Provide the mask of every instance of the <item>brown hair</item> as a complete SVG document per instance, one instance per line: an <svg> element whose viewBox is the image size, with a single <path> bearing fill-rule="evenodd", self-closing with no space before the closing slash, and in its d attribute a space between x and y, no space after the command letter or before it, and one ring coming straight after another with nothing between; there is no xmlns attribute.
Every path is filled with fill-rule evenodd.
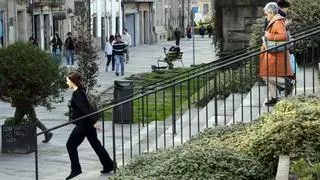
<svg viewBox="0 0 320 180"><path fill-rule="evenodd" d="M83 89L84 87L82 80L82 78L80 74L76 72L69 72L67 76L70 81L74 83L77 87Z"/></svg>

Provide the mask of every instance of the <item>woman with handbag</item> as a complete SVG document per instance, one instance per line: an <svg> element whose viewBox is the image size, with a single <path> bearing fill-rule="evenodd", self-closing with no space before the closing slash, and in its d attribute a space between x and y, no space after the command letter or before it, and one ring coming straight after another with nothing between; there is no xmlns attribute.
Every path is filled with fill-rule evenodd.
<svg viewBox="0 0 320 180"><path fill-rule="evenodd" d="M271 2L266 4L264 8L264 13L267 20L269 22L267 27L263 38L264 40L263 44L261 48L262 51L269 49L269 51L260 54L259 68L259 75L266 81L268 88L270 99L264 104L268 106L272 106L276 104L278 100L277 86L283 87L287 85L285 85L287 77L292 77L293 75L290 65L290 59L288 50L284 46L280 48L274 49L270 49L271 48L279 45L284 42L288 41L288 37L285 24L285 18L278 14L279 8L276 2Z"/></svg>
<svg viewBox="0 0 320 180"><path fill-rule="evenodd" d="M90 144L98 156L100 161L103 166L101 173L108 173L112 171L116 167L116 163L112 161L107 151L101 144L97 137L96 124L93 124L90 117L81 120L77 122L75 122L76 126L71 133L68 140L66 144L71 163L71 174L65 179L71 179L77 176L82 173L78 155L77 147L83 142L84 138L87 138ZM82 84L82 79L79 73L74 72L70 72L66 78L69 88L73 89L74 91L72 95L71 102L70 107L71 105L71 119L73 120L89 114L90 113L89 106L88 98L86 96L85 90Z"/></svg>

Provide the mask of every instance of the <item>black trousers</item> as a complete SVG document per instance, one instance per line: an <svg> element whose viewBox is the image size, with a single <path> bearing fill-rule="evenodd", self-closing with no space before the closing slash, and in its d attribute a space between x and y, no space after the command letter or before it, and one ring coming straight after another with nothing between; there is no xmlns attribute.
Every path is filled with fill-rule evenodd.
<svg viewBox="0 0 320 180"><path fill-rule="evenodd" d="M112 70L116 69L115 68L115 60L113 56L114 55L107 55L107 60L106 67L107 65L106 69L109 65L111 61L112 63Z"/></svg>
<svg viewBox="0 0 320 180"><path fill-rule="evenodd" d="M180 42L180 38L176 38L176 45L179 46Z"/></svg>
<svg viewBox="0 0 320 180"><path fill-rule="evenodd" d="M111 160L109 155L105 148L103 147L97 137L97 133L95 128L93 126L91 127L82 127L77 125L73 130L70 135L66 145L71 163L71 170L72 172L76 172L81 171L81 167L79 161L78 153L77 148L83 141L85 137L87 138L91 146L94 150L98 156L100 161L103 166L103 169L108 170L112 170L113 168L113 161Z"/></svg>

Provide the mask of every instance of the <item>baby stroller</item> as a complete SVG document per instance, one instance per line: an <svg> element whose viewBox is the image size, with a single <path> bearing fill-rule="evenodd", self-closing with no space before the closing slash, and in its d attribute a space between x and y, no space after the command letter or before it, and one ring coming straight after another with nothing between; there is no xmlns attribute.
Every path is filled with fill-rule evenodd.
<svg viewBox="0 0 320 180"><path fill-rule="evenodd" d="M163 51L165 56L164 58L160 57L159 57L157 61L157 65L158 66L154 65L151 66L152 70L164 69L168 68L169 69L173 69L173 62L176 61L181 61L183 68L184 66L182 59L183 52L180 51L180 47L178 46L172 46L167 53L167 48L165 47L163 47ZM166 66L160 66L160 62L165 62L166 64Z"/></svg>

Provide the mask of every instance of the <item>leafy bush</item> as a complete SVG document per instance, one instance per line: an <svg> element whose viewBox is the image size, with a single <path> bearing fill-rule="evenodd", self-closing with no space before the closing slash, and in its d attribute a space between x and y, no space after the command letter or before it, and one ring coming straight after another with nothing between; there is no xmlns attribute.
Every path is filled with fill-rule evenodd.
<svg viewBox="0 0 320 180"><path fill-rule="evenodd" d="M289 9L287 18L292 20L292 22L290 26L289 24L289 29L293 32L294 32L302 28L310 26L318 22L320 22L320 5L319 0L295 0L293 1L292 1Z"/></svg>
<svg viewBox="0 0 320 180"><path fill-rule="evenodd" d="M136 158L126 166L120 170L114 179L272 179L275 174L279 155L286 154L294 158L299 158L312 155L311 161L319 162L320 154L320 141L319 137L320 133L319 129L320 123L320 97L296 97L282 100L276 106L274 111L249 124L239 124L228 127L220 127L207 129L183 145L174 149L170 149L144 154Z"/></svg>
<svg viewBox="0 0 320 180"><path fill-rule="evenodd" d="M249 128L247 128L245 133L239 134L232 134L224 141L228 145L235 146L238 151L258 157L271 172L275 172L278 160L278 156L284 154L290 155L292 158L302 157L308 154L312 154L315 160L319 159L320 142L319 138L320 132L319 133L320 119L320 98L316 97L304 98L297 97L299 98L292 98L283 100L277 104L274 111L266 116L262 116L259 120L259 123L254 124Z"/></svg>
<svg viewBox="0 0 320 180"><path fill-rule="evenodd" d="M251 29L250 34L250 38L249 43L250 47L258 47L262 45L262 38L260 37L264 36L264 28L265 18L258 18L252 26Z"/></svg>
<svg viewBox="0 0 320 180"><path fill-rule="evenodd" d="M294 179L309 180L320 179L320 163L314 164L310 165L312 164L307 163L304 159L299 159L301 160L295 161L293 162L291 166L291 172L295 174L294 178L291 179Z"/></svg>
<svg viewBox="0 0 320 180"><path fill-rule="evenodd" d="M60 102L64 99L59 94L66 89L65 76L65 70L61 69L55 64L52 56L30 43L18 42L5 48L0 49L0 100L8 103L17 108L14 117L7 120L13 122L10 124L17 124L15 125L23 124L25 120L23 118L26 114L34 118L35 118L34 106L44 106L49 109L52 108L51 102Z"/></svg>
<svg viewBox="0 0 320 180"><path fill-rule="evenodd" d="M140 156L131 162L126 168L119 171L114 179L214 179L218 180L227 179L258 179L265 180L267 174L257 159L253 157L238 153L232 150L218 146L208 146L203 143L203 146L196 144L185 144L182 148L163 150L147 154Z"/></svg>
<svg viewBox="0 0 320 180"><path fill-rule="evenodd" d="M292 20L292 22L288 27L291 32L295 32L303 28L309 27L320 22L320 1L318 0L296 0L292 1L291 5L288 11L288 15L287 18ZM318 57L319 56L315 50L315 52L312 53L312 47L316 49L316 47L319 47L320 40L319 35L316 35L312 37L314 41L309 40L300 41L295 44L295 50L296 60L298 64L304 63L311 63L313 58L312 59L312 55L314 53L314 57ZM308 50L307 57L305 57L305 61L302 59L304 55L303 52L304 52Z"/></svg>

